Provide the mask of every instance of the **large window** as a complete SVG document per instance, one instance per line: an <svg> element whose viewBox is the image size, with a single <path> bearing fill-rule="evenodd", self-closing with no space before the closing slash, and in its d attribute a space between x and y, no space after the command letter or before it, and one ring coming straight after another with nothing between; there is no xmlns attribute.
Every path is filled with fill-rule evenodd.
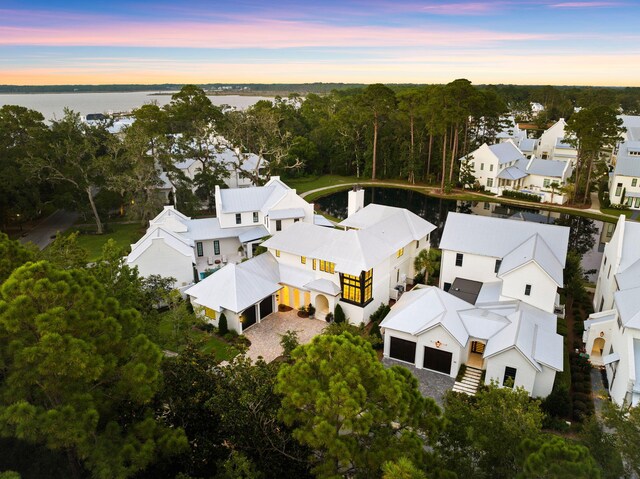
<svg viewBox="0 0 640 479"><path fill-rule="evenodd" d="M463 254L461 253L457 253L456 256L455 265L461 267L463 264Z"/></svg>
<svg viewBox="0 0 640 479"><path fill-rule="evenodd" d="M509 367L505 367L505 372L503 380L503 386L508 386L512 387L515 383L516 376L517 370L516 368Z"/></svg>
<svg viewBox="0 0 640 479"><path fill-rule="evenodd" d="M220 244L219 240L214 240L214 253L215 255L219 255L220 253Z"/></svg>
<svg viewBox="0 0 640 479"><path fill-rule="evenodd" d="M543 182L543 187L545 188L549 188L551 183L551 180L549 179L544 179Z"/></svg>
<svg viewBox="0 0 640 479"><path fill-rule="evenodd" d="M493 187L493 178L487 178L487 187Z"/></svg>
<svg viewBox="0 0 640 479"><path fill-rule="evenodd" d="M333 274L335 271L335 264L331 262L323 260L319 260L320 266L320 271L321 271Z"/></svg>
<svg viewBox="0 0 640 479"><path fill-rule="evenodd" d="M203 246L202 242L197 242L196 245L197 251L197 255L198 257L202 257L203 255Z"/></svg>
<svg viewBox="0 0 640 479"><path fill-rule="evenodd" d="M615 196L621 196L623 187L623 185L622 183L618 183L616 187L615 194Z"/></svg>
<svg viewBox="0 0 640 479"><path fill-rule="evenodd" d="M372 270L360 273L360 276L356 276L345 274L341 274L342 298L343 301L361 306L369 303L372 299L372 281L373 277Z"/></svg>

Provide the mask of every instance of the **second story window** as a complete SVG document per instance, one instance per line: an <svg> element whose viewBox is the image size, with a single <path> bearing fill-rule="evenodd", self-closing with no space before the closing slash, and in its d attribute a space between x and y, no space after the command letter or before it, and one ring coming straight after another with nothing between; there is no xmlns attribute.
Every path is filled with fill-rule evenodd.
<svg viewBox="0 0 640 479"><path fill-rule="evenodd" d="M456 256L455 265L461 267L463 264L463 254L461 253L457 253Z"/></svg>
<svg viewBox="0 0 640 479"><path fill-rule="evenodd" d="M258 212L253 212L253 221L254 223L258 223L259 221L259 216Z"/></svg>
<svg viewBox="0 0 640 479"><path fill-rule="evenodd" d="M201 242L197 242L196 245L197 251L197 255L198 257L202 257L203 255L203 243Z"/></svg>
<svg viewBox="0 0 640 479"><path fill-rule="evenodd" d="M282 229L282 224L281 220L276 220L276 231L281 231Z"/></svg>
<svg viewBox="0 0 640 479"><path fill-rule="evenodd" d="M525 286L525 290L524 294L527 296L530 296L531 292L531 290L532 286L530 284L526 284Z"/></svg>
<svg viewBox="0 0 640 479"><path fill-rule="evenodd" d="M241 224L242 220L241 213L236 213L235 218L236 224Z"/></svg>
<svg viewBox="0 0 640 479"><path fill-rule="evenodd" d="M306 264L306 258L305 256L301 256L300 258L301 264Z"/></svg>
<svg viewBox="0 0 640 479"><path fill-rule="evenodd" d="M317 261L316 259L312 259L312 269L315 270L317 269Z"/></svg>
<svg viewBox="0 0 640 479"><path fill-rule="evenodd" d="M275 250L275 253L276 257L280 257L280 250Z"/></svg>
<svg viewBox="0 0 640 479"><path fill-rule="evenodd" d="M326 272L332 274L335 272L335 264L331 262L323 260L320 260L320 271Z"/></svg>
<svg viewBox="0 0 640 479"><path fill-rule="evenodd" d="M502 259L497 259L495 263L494 273L495 271L496 275L499 271L501 264Z"/></svg>

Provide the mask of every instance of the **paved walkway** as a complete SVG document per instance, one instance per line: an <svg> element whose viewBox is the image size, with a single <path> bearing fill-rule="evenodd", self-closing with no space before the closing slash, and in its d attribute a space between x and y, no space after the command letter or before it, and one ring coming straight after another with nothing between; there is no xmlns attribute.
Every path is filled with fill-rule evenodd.
<svg viewBox="0 0 640 479"><path fill-rule="evenodd" d="M418 380L420 392L425 396L433 398L439 406L443 405L444 396L448 391L452 389L455 381L454 379L446 375L423 369L419 369L409 364L389 358L383 358L382 362L388 367L398 365L406 368L410 370Z"/></svg>
<svg viewBox="0 0 640 479"><path fill-rule="evenodd" d="M55 236L59 232L63 232L72 226L78 217L78 213L62 210L58 210L52 214L37 225L27 234L19 239L23 243L31 242L37 245L39 249L43 249L54 240L51 236Z"/></svg>
<svg viewBox="0 0 640 479"><path fill-rule="evenodd" d="M326 321L297 317L297 311L291 311L287 312L277 312L273 313L263 320L247 329L243 334L252 342L247 352L247 356L255 362L260 356L267 362L271 362L282 354L282 348L280 344L280 340L285 333L290 330L296 331L298 335L298 340L300 344L305 344L310 342L312 338L321 333L327 325Z"/></svg>
<svg viewBox="0 0 640 479"><path fill-rule="evenodd" d="M608 400L608 393L603 384L602 379L601 373L600 369L592 368L591 371L591 380L592 396L593 398L596 416L601 420L602 418L602 414L603 402Z"/></svg>

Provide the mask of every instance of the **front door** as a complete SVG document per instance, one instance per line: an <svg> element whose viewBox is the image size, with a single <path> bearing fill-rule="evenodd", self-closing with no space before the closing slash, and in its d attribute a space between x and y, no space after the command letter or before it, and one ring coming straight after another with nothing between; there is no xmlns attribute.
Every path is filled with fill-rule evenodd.
<svg viewBox="0 0 640 479"><path fill-rule="evenodd" d="M471 352L474 353L483 354L485 349L485 344L481 342L477 341L472 341L471 348Z"/></svg>

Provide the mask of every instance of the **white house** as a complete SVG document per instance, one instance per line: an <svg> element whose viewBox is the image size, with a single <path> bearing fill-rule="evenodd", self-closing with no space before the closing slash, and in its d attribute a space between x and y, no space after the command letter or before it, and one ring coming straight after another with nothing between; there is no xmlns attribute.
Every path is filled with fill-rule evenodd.
<svg viewBox="0 0 640 479"><path fill-rule="evenodd" d="M384 355L413 365L455 377L462 363L486 371L484 383L489 384L492 380L504 386L510 378L515 386L523 387L533 396L546 397L552 390L556 372L563 369L563 338L556 333L556 316L520 301L478 302L474 305L436 287L418 287L403 295L380 325L384 335Z"/></svg>
<svg viewBox="0 0 640 479"><path fill-rule="evenodd" d="M609 198L612 204L624 204L633 209L640 209L640 141L627 141L620 144L617 149L616 161L613 172L610 174L609 185Z"/></svg>
<svg viewBox="0 0 640 479"><path fill-rule="evenodd" d="M137 266L144 276L155 274L176 278L178 288L199 280L228 263L236 263L251 257L263 238L298 221L327 226L333 226L327 220L314 214L313 206L300 197L277 177L273 177L264 187L241 188L221 190L216 186L216 202L218 206L218 217L193 219L184 215L171 206L165 206L164 210L151 221L146 235L132 246L127 261L132 266ZM187 255L187 247L191 249L191 254ZM169 253L168 249L176 250Z"/></svg>
<svg viewBox="0 0 640 479"><path fill-rule="evenodd" d="M316 308L316 317L322 319L339 304L352 324L366 323L371 315L380 305L398 297L414 274L413 261L418 251L429 248L429 236L435 226L405 209L371 204L366 207L356 206L354 202L364 198L359 192L351 191L351 210L352 214L339 225L342 229L322 227L308 222L298 222L275 234L262 244L269 251L234 268L242 269L256 261L264 262L264 255L272 258L271 266L281 288L275 295L276 303L297 309L310 304ZM219 291L227 280L226 266L197 285L196 295L192 289L186 291L187 296L196 296L195 303L211 307L215 302L207 303L201 292L206 285L208 291ZM248 286L242 293L247 295L238 302L243 306L248 303L255 304L264 298L252 292Z"/></svg>
<svg viewBox="0 0 640 479"><path fill-rule="evenodd" d="M469 164L473 170L478 183L491 192L501 195L504 190L513 190L540 196L542 201L558 204L564 204L568 198L558 190L565 185L572 173L571 161L563 160L544 160L534 157L527 157L510 139L503 143L489 146L485 144L460 160ZM552 189L553 184L558 186Z"/></svg>
<svg viewBox="0 0 640 479"><path fill-rule="evenodd" d="M509 126L504 128L496 134L496 143L500 143L504 142L508 140L512 140L516 145L520 145L522 141L527 140L527 134L526 130L521 130L518 124L513 116L511 116L504 119L511 124Z"/></svg>
<svg viewBox="0 0 640 479"><path fill-rule="evenodd" d="M563 286L563 271L568 247L569 227L449 212L440 243L442 253L439 287L474 304L483 298L491 298L498 301L520 300L543 311L554 313L558 305L557 289Z"/></svg>
<svg viewBox="0 0 640 479"><path fill-rule="evenodd" d="M558 226L463 214L450 212L447 218L440 245L442 256L440 272L440 288L415 289L404 295L381 324L385 334L385 356L412 363L419 368L425 368L456 377L461 364L485 370L485 382L495 380L503 386L509 377L535 396L544 397L551 392L556 372L562 370L563 346L562 337L556 333L558 298L557 289L563 285L563 272L568 246L569 228Z"/></svg>
<svg viewBox="0 0 640 479"><path fill-rule="evenodd" d="M613 401L619 404L627 403L636 406L640 403L640 247L640 224L628 221L621 214L611 240L605 247L594 299L594 312L585 323L584 342L592 364L605 367L609 385L609 392Z"/></svg>
<svg viewBox="0 0 640 479"><path fill-rule="evenodd" d="M530 104L532 116L537 117L541 112L545 110L544 106L541 104L537 102L531 102Z"/></svg>
<svg viewBox="0 0 640 479"><path fill-rule="evenodd" d="M567 143L567 124L563 117L543 132L539 140L536 153L538 157L545 159L568 160L575 161L577 157L577 149Z"/></svg>

